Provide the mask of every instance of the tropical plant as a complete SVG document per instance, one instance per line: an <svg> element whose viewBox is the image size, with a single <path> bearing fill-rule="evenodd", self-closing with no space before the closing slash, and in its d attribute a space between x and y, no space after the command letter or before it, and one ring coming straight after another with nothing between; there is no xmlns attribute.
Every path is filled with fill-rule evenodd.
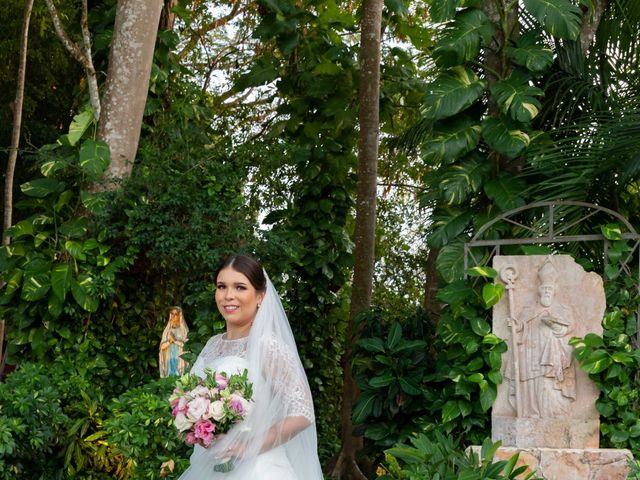
<svg viewBox="0 0 640 480"><path fill-rule="evenodd" d="M489 438L484 440L480 449L479 455L471 449L463 452L458 444L450 437L446 436L436 430L431 432L419 433L410 440L410 445L400 445L386 451L386 463L382 469L384 473L377 478L384 480L422 480L426 479L437 480L507 480L518 479L523 480L536 479L534 472L530 472L526 465L518 466L519 454L515 454L508 460L494 460L496 452L500 446L500 442L493 443Z"/></svg>

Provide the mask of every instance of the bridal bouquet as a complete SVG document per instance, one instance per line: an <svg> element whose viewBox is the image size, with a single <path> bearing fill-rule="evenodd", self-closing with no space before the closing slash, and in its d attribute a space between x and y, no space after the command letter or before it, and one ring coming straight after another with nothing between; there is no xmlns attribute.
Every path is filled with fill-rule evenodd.
<svg viewBox="0 0 640 480"><path fill-rule="evenodd" d="M175 389L169 399L175 426L186 443L190 445L198 444L205 447L210 447L215 435L228 432L233 425L243 420L249 412L251 399L253 394L252 385L248 380L248 372L245 368L244 373L228 375L224 372L218 372L206 368L204 379L192 374L185 374L177 380Z"/></svg>

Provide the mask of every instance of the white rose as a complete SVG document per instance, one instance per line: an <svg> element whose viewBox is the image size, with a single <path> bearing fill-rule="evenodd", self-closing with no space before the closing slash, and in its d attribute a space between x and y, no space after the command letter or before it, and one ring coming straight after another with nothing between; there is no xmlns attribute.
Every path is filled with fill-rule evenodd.
<svg viewBox="0 0 640 480"><path fill-rule="evenodd" d="M174 420L174 424L177 429L181 432L185 431L191 428L193 424L184 414L180 413L178 413Z"/></svg>
<svg viewBox="0 0 640 480"><path fill-rule="evenodd" d="M188 403L187 406L188 407L187 416L190 420L195 421L202 419L204 415L208 410L210 403L208 399L202 397L198 397Z"/></svg>
<svg viewBox="0 0 640 480"><path fill-rule="evenodd" d="M220 421L224 415L224 403L218 399L217 401L211 402L208 409L207 418L212 418L216 421Z"/></svg>

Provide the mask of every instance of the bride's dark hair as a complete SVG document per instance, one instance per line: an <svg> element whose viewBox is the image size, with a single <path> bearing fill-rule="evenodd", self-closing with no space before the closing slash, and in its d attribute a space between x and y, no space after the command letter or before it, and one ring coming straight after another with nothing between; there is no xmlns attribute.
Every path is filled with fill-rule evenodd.
<svg viewBox="0 0 640 480"><path fill-rule="evenodd" d="M220 271L226 268L230 268L246 276L252 285L257 291L262 292L266 291L266 279L263 268L261 266L254 258L246 255L231 255L222 260L215 272L215 276L216 282Z"/></svg>

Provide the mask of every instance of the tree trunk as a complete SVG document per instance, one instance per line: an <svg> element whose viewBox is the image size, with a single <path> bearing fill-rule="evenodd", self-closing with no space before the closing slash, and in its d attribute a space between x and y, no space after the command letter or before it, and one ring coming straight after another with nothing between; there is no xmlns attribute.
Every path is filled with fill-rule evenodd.
<svg viewBox="0 0 640 480"><path fill-rule="evenodd" d="M94 186L94 190L112 190L118 187L120 180L125 180L130 176L138 145L141 127L147 95L151 68L160 15L163 5L162 0L118 0L115 23L105 90L103 95L102 108L98 129L98 138L105 141L110 147L111 162L100 184Z"/></svg>
<svg viewBox="0 0 640 480"><path fill-rule="evenodd" d="M160 21L159 30L164 30L168 31L173 30L175 21L176 15L172 10L178 3L178 0L164 0L164 4L161 13Z"/></svg>
<svg viewBox="0 0 640 480"><path fill-rule="evenodd" d="M423 308L427 314L429 320L433 327L434 331L439 321L441 306L437 299L437 293L439 289L439 279L436 261L440 251L440 249L434 248L429 248L424 266L426 278L424 288Z"/></svg>
<svg viewBox="0 0 640 480"><path fill-rule="evenodd" d="M13 183L20 139L24 95L29 27L32 9L34 0L26 0L23 21L19 55L20 55L18 70L16 94L13 104L13 126L6 173L5 184L4 207L3 237L2 244L7 246L10 242L10 238L4 233L12 224L13 194ZM1 351L3 336L0 339L0 361L2 360ZM4 328L2 328L2 333L4 336Z"/></svg>
<svg viewBox="0 0 640 480"><path fill-rule="evenodd" d="M360 91L358 169L355 233L354 272L350 313L345 350L342 361L344 373L344 382L341 415L342 445L337 462L332 473L334 479L346 480L365 479L356 462L356 456L362 445L362 437L353 436L352 409L359 395L359 391L351 370L353 348L360 334L361 326L356 323L358 315L370 307L372 295L375 254L376 198L379 131L380 61L381 23L383 0L364 0L361 28Z"/></svg>
<svg viewBox="0 0 640 480"><path fill-rule="evenodd" d="M580 43L582 52L586 57L590 45L599 27L602 17L607 6L607 0L593 0L593 11L584 13L583 16L580 34Z"/></svg>

